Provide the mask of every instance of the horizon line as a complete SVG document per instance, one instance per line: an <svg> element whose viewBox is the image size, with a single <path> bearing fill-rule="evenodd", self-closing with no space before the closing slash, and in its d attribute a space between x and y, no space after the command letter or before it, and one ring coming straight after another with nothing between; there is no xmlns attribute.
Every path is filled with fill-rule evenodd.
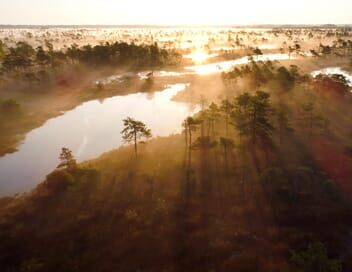
<svg viewBox="0 0 352 272"><path fill-rule="evenodd" d="M86 28L95 27L109 27L136 28L140 27L147 28L165 28L192 27L196 28L209 27L231 27L235 28L248 27L260 28L291 27L344 27L352 27L352 23L339 24L327 23L317 23L311 24L301 23L297 24L293 23L278 24L274 23L274 24L269 23L261 24L192 24L169 24L171 25L157 24L4 24L0 23L0 28L11 28L30 27L28 28L43 27L49 28L58 27L66 28L73 27L88 27Z"/></svg>

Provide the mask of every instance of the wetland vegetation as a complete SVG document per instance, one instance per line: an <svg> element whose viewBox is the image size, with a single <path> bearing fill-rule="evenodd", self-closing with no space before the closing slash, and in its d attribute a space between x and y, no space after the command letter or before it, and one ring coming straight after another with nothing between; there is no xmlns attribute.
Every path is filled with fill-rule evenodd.
<svg viewBox="0 0 352 272"><path fill-rule="evenodd" d="M5 271L230 271L348 272L352 270L352 106L352 29L348 27L316 27L237 28L233 27L201 28L107 28L28 29L4 28L0 31L0 179L0 270Z"/></svg>

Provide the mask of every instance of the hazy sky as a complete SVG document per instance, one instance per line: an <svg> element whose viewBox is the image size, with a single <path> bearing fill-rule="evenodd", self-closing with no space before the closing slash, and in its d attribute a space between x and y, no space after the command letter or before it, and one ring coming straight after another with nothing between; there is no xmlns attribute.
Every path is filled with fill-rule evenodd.
<svg viewBox="0 0 352 272"><path fill-rule="evenodd" d="M352 23L352 0L243 0L239 1L233 0L177 0L173 1L163 0L0 0L0 24L164 24L168 25L179 24L258 24L262 23L285 24L289 23L304 24L318 24L323 23L346 24Z"/></svg>

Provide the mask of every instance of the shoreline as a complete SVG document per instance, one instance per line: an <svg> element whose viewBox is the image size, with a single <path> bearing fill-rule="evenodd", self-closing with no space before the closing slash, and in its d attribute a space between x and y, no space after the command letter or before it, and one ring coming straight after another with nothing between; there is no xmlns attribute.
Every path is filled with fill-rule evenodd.
<svg viewBox="0 0 352 272"><path fill-rule="evenodd" d="M93 78L90 78L80 86L72 89L68 93L64 90L58 93L52 90L48 95L42 96L38 93L35 97L31 96L31 102L39 97L39 101L35 101L34 104L39 104L40 111L30 111L24 120L18 123L17 127L11 128L12 133L4 146L0 146L0 158L9 154L16 152L18 147L29 132L43 125L49 120L60 116L66 112L74 109L85 102L136 93L143 92L143 81L141 80L132 82L131 85L121 84L111 84L107 85L100 91L94 90L92 84ZM162 91L167 85L182 82L192 82L190 86L176 95L173 99L174 101L196 103L198 102L193 100L200 96L202 92L196 87L201 87L202 83L206 85L209 79L217 81L220 80L220 73L214 74L201 75L193 74L174 76L156 77L152 88L146 92ZM279 63L285 66L296 65L305 73L309 73L315 70L330 67L340 67L348 71L351 71L346 58L323 58L304 58L285 60L280 60ZM23 106L31 110L38 105ZM53 106L47 107L53 100L55 104L54 108ZM193 99L188 95L192 92ZM25 99L29 97L23 97L20 99ZM177 69L179 72L183 69Z"/></svg>

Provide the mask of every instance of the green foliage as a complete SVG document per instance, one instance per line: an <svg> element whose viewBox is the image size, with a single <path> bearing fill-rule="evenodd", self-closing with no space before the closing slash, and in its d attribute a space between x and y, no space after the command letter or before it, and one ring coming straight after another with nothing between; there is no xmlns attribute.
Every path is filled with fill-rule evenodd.
<svg viewBox="0 0 352 272"><path fill-rule="evenodd" d="M319 234L323 232L331 227L336 228L342 227L347 222L345 216L349 213L349 209L345 205L338 188L334 181L330 180L325 174L307 167L300 167L285 169L278 167L272 167L264 170L260 176L260 181L270 202L278 224L289 228L294 227L298 229L307 229L315 231L316 239L327 239ZM298 242L293 239L294 242Z"/></svg>
<svg viewBox="0 0 352 272"><path fill-rule="evenodd" d="M325 248L324 244L320 243L321 242L317 242L309 245L306 251L301 252L293 254L291 261L296 268L298 272L338 272L342 271L342 269L340 261L336 259L329 259L326 248Z"/></svg>
<svg viewBox="0 0 352 272"><path fill-rule="evenodd" d="M223 145L224 149L229 150L234 148L235 147L234 140L228 138L222 137L220 137L220 143L222 147Z"/></svg>
<svg viewBox="0 0 352 272"><path fill-rule="evenodd" d="M242 94L236 98L232 115L233 121L234 119L234 124L241 136L249 137L254 147L258 140L265 142L269 141L274 128L271 119L271 114L272 110L269 101L270 96L267 92L258 91L253 95L246 93Z"/></svg>
<svg viewBox="0 0 352 272"><path fill-rule="evenodd" d="M301 48L300 44L296 43L295 46L295 50L297 55L298 55L301 49Z"/></svg>
<svg viewBox="0 0 352 272"><path fill-rule="evenodd" d="M226 99L221 102L220 109L220 113L222 113L223 114L225 118L225 122L226 136L228 136L229 130L228 125L229 127L229 122L231 113L233 110L233 105L230 101Z"/></svg>
<svg viewBox="0 0 352 272"><path fill-rule="evenodd" d="M315 86L317 90L326 94L330 94L334 95L343 96L349 93L350 88L349 84L351 83L349 81L344 75L340 74L334 74L330 75L320 74L315 77L314 82Z"/></svg>
<svg viewBox="0 0 352 272"><path fill-rule="evenodd" d="M149 138L153 135L151 135L151 130L147 128L145 124L143 122L135 120L135 119L129 117L123 120L124 126L124 128L121 133L122 133L123 139L127 142L131 142L142 137Z"/></svg>
<svg viewBox="0 0 352 272"><path fill-rule="evenodd" d="M72 170L76 168L76 161L72 153L72 151L67 148L63 147L61 153L59 157L60 161L58 168L63 167L68 168L66 169Z"/></svg>
<svg viewBox="0 0 352 272"><path fill-rule="evenodd" d="M64 192L68 187L74 183L74 180L72 175L66 170L55 170L55 171L48 175L44 184L45 188L46 188L50 191L48 192L55 194Z"/></svg>
<svg viewBox="0 0 352 272"><path fill-rule="evenodd" d="M211 103L207 109L203 111L202 112L200 117L201 121L207 124L207 135L210 136L214 137L216 129L215 126L216 123L220 117L220 110L218 106L214 103Z"/></svg>
<svg viewBox="0 0 352 272"><path fill-rule="evenodd" d="M319 151L309 152L305 145L307 138L301 130L316 130L324 121L317 109L325 114L339 111L339 107L326 107L315 93L310 91L310 83L302 85L302 77L297 66L281 67L272 62L252 62L247 65L239 66L223 76L224 81L237 81L252 91L224 101L219 105L212 103L206 107L205 97L201 99L201 112L193 117L189 117L183 122L186 150L180 135L150 140L143 153L143 160L129 160L130 148L121 148L78 166L71 150L62 148L59 169L47 176L46 181L30 194L0 201L0 267L7 271L59 271L63 269L75 271L195 271L286 271L291 253L311 241L323 241L336 256L345 250L346 232L350 230L350 212L337 184L348 179L351 173L343 171L350 166L351 147L346 149L345 157L338 153L328 152L332 159L326 162ZM33 71L37 66L52 64L58 61L96 65L127 65L140 68L170 64L175 56L172 52L160 49L157 44L139 46L121 43L79 46L73 45L64 52L55 51L48 41L45 47L38 47L30 59ZM305 251L294 254L291 261L297 271L341 272L341 265L337 260L329 258L325 248L314 243ZM143 122L128 117L123 122L122 137L128 143L134 142L136 155L138 140L151 137L151 132ZM340 129L349 121L349 103L346 99L343 109L345 119L334 116L330 120L336 120L334 135L324 134L321 146L325 149L324 141L335 143L348 133ZM330 82L343 86L347 84L346 79L338 75L327 78L318 78L313 82L331 87ZM265 152L272 141L274 126L284 147ZM6 101L4 108L6 112L17 112L20 106L14 101ZM145 81L146 86L153 84L152 73ZM227 91L226 96L231 97L243 89L239 88L232 93ZM243 139L249 147L255 147L254 152L247 152ZM299 53L301 47L296 45L289 51ZM301 101L314 101L303 106L300 112ZM256 91L260 86L273 92ZM299 133L291 134L294 126ZM242 44L237 35L235 43ZM25 71L29 78L31 71Z"/></svg>
<svg viewBox="0 0 352 272"><path fill-rule="evenodd" d="M230 101L226 99L227 100L222 100L221 104L220 109L225 115L227 115L232 111L233 107L233 106Z"/></svg>
<svg viewBox="0 0 352 272"><path fill-rule="evenodd" d="M32 46L25 42L18 42L15 47L13 47L9 48L8 52L5 56L3 64L5 70L10 71L19 69L23 69L27 68L32 65L33 57L35 53L35 51L32 47Z"/></svg>
<svg viewBox="0 0 352 272"><path fill-rule="evenodd" d="M328 120L321 115L321 114L317 113L315 104L313 102L309 102L307 103L302 105L301 122L302 126L305 130L308 135L309 139L311 140L314 135L318 130L320 131L325 130L328 125Z"/></svg>
<svg viewBox="0 0 352 272"><path fill-rule="evenodd" d="M277 73L277 79L279 83L284 90L289 90L293 88L295 82L295 78L289 70L283 66L282 66L278 68Z"/></svg>
<svg viewBox="0 0 352 272"><path fill-rule="evenodd" d="M203 137L198 137L192 144L191 148L195 150L204 148L208 149L216 147L217 143L217 141L212 140L211 137L207 136Z"/></svg>
<svg viewBox="0 0 352 272"><path fill-rule="evenodd" d="M36 60L38 64L43 65L47 65L50 61L50 55L46 52L44 50L42 46L39 46L36 51Z"/></svg>
<svg viewBox="0 0 352 272"><path fill-rule="evenodd" d="M281 105L276 113L277 119L277 130L279 134L279 141L281 145L284 141L285 136L289 133L295 132L292 126L286 109Z"/></svg>
<svg viewBox="0 0 352 272"><path fill-rule="evenodd" d="M5 56L5 45L0 39L0 65L3 60Z"/></svg>
<svg viewBox="0 0 352 272"><path fill-rule="evenodd" d="M248 64L244 65L239 68L235 66L232 71L222 73L222 78L225 84L229 85L229 82L241 78L246 78L250 80L251 84L255 87L259 88L261 86L270 82L278 82L280 89L289 90L293 88L296 83L302 79L297 66L291 65L289 69L283 66L276 67L274 63L270 61L262 62L256 62L253 60Z"/></svg>
<svg viewBox="0 0 352 272"><path fill-rule="evenodd" d="M169 66L178 65L182 57L178 53L173 50L160 49L157 43L149 45L136 45L133 43L129 44L124 42L107 43L94 46L87 45L80 47L74 43L64 51L55 51L52 44L47 40L44 47L40 46L34 49L27 42L18 42L15 47L10 47L5 55L4 45L0 42L0 62L3 58L3 70L7 72L27 70L35 64L39 66L45 66L49 64L54 68L66 63L102 66L110 66L117 67L128 66L132 69L144 69L171 65Z"/></svg>
<svg viewBox="0 0 352 272"><path fill-rule="evenodd" d="M320 56L319 53L312 49L311 48L310 53L315 57L319 57Z"/></svg>
<svg viewBox="0 0 352 272"><path fill-rule="evenodd" d="M188 117L184 120L183 124L184 130L185 135L186 145L188 145L189 149L191 149L193 143L192 142L192 133L196 131L200 125L202 125L204 121L203 118L202 113L201 116L198 118Z"/></svg>
<svg viewBox="0 0 352 272"><path fill-rule="evenodd" d="M144 138L148 138L152 137L151 130L147 128L147 126L142 122L134 119L130 117L125 118L123 121L124 128L121 132L123 140L128 143L133 142L134 142L135 148L135 154L137 158L137 143L139 139Z"/></svg>
<svg viewBox="0 0 352 272"><path fill-rule="evenodd" d="M253 49L253 54L256 55L263 55L262 51L257 47L258 48Z"/></svg>
<svg viewBox="0 0 352 272"><path fill-rule="evenodd" d="M223 148L223 153L224 159L225 169L226 175L228 172L228 153L232 151L235 147L235 143L232 139L224 137L220 137L220 144Z"/></svg>
<svg viewBox="0 0 352 272"><path fill-rule="evenodd" d="M180 59L180 55L175 52L159 48L157 43L150 45L136 45L132 43L130 44L123 42L116 42L114 43L106 43L102 45L97 45L93 47L90 45L86 45L80 48L76 45L73 45L67 49L66 54L71 60L88 64L103 65L125 65L129 64L139 68L152 67L156 67L164 65L174 65L178 63Z"/></svg>
<svg viewBox="0 0 352 272"><path fill-rule="evenodd" d="M330 55L332 53L332 49L329 45L325 46L322 44L320 44L319 47L321 54L327 56L325 55Z"/></svg>

